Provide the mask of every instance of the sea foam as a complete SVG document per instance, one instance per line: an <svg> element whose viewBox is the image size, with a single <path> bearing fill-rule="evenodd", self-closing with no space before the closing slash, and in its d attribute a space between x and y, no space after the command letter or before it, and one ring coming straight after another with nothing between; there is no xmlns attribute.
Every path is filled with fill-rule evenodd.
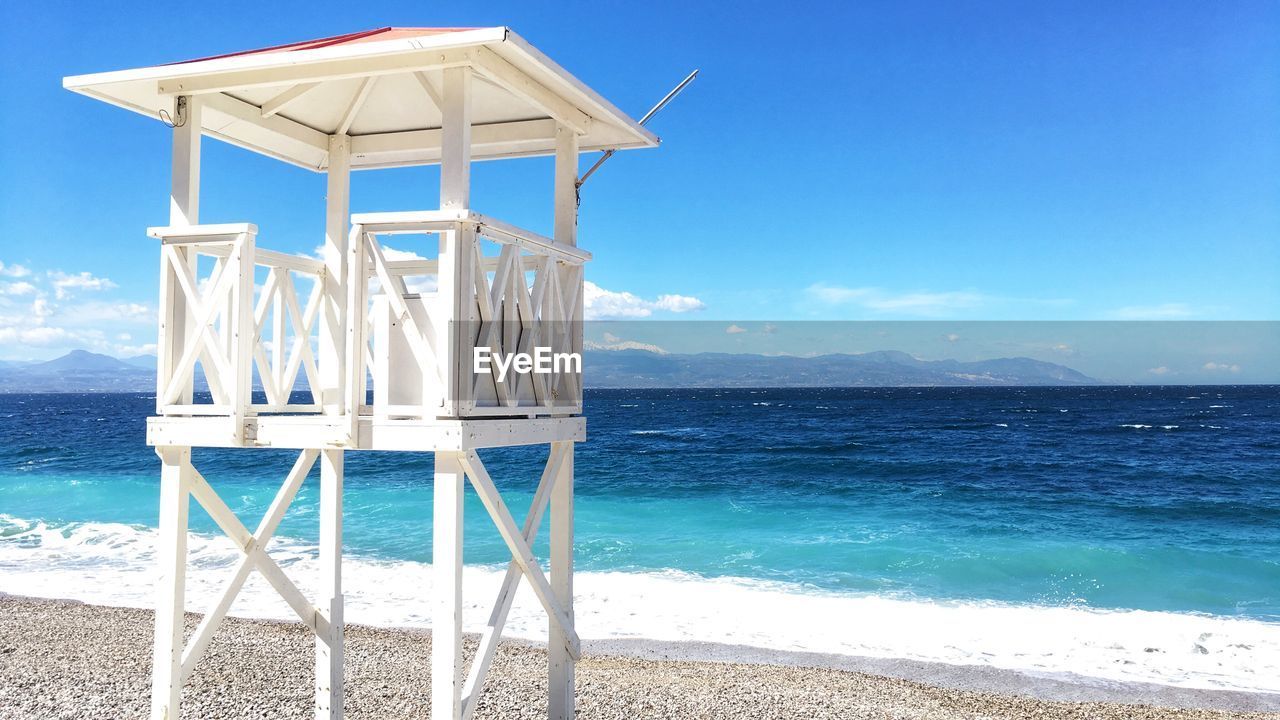
<svg viewBox="0 0 1280 720"><path fill-rule="evenodd" d="M676 571L660 572L579 572L575 579L575 612L579 633L584 639L637 638L672 641L708 641L766 648L990 666L1046 674L1070 673L1110 680L1150 682L1192 688L1280 692L1280 624L1208 615L984 602L958 602L814 591L797 585L736 578L707 578ZM106 605L148 607L153 601L155 529L120 524L82 523L57 526L0 515L0 592L71 599ZM348 556L343 569L348 622L397 627L429 627L432 576L430 564ZM188 608L199 612L213 604L238 555L227 539L193 533L189 543ZM506 568L468 566L465 572L465 629L481 630ZM317 575L316 545L289 538L277 538L268 551L306 593ZM249 580L231 612L236 616L288 619L292 612L256 574ZM547 622L533 594L523 582L506 628L507 636L545 640Z"/></svg>

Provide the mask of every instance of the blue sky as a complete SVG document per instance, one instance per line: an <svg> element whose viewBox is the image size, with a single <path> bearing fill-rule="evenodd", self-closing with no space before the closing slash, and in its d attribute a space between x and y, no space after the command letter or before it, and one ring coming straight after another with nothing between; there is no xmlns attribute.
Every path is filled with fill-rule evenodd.
<svg viewBox="0 0 1280 720"><path fill-rule="evenodd" d="M161 123L61 90L63 75L137 67L386 25L507 25L636 117L694 66L703 76L652 125L664 147L620 154L584 188L579 241L596 255L589 269L595 317L719 320L949 320L1280 319L1280 5L1273 2L1173 3L876 2L856 3L509 3L307 2L134 3L128 14L109 4L11 1L0 5L0 326L0 358L49 358L77 345L121 355L146 351L154 336L157 252L143 229L167 221L168 132ZM202 220L256 222L266 248L311 253L323 229L323 177L209 140L205 145ZM473 206L538 231L550 230L548 160L477 164ZM352 211L422 209L436 204L435 168L356 173Z"/></svg>

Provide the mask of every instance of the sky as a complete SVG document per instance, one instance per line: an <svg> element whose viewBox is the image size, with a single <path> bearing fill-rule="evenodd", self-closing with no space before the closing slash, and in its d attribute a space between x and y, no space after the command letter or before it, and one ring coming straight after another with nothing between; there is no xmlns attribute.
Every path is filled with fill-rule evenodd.
<svg viewBox="0 0 1280 720"><path fill-rule="evenodd" d="M63 76L144 66L382 26L509 26L596 90L637 117L694 67L700 78L650 126L664 139L661 149L622 152L583 188L579 242L595 255L588 269L588 317L704 321L949 321L1280 320L1280 4L1272 2L1006 2L714 3L360 2L254 2L110 4L11 0L0 4L0 277L0 359L43 359L79 346L123 357L153 351L159 253L144 228L167 223L169 132L162 123L62 90ZM262 247L312 254L323 234L324 177L214 141L204 143L201 214L203 222L255 222ZM549 159L476 164L473 207L542 233L551 230ZM351 211L427 209L437 204L436 168L355 173Z"/></svg>

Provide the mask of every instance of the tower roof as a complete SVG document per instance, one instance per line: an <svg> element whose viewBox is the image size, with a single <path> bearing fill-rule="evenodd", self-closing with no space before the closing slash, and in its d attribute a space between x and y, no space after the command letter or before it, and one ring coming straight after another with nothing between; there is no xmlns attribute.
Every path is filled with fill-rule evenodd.
<svg viewBox="0 0 1280 720"><path fill-rule="evenodd" d="M658 138L507 28L382 28L156 66L64 78L65 88L158 119L162 110L172 115L175 95L193 95L202 100L202 133L316 171L328 165L328 135L350 135L352 169L432 164L440 160L442 74L445 67L472 66L472 155L477 159L540 155L554 153L554 128L559 121L579 131L581 152L657 146Z"/></svg>

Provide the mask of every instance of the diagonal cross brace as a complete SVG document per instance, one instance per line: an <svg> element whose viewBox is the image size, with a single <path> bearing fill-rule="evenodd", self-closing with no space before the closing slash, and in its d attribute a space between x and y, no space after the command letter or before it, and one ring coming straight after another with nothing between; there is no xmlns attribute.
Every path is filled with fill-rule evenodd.
<svg viewBox="0 0 1280 720"><path fill-rule="evenodd" d="M471 449L461 457L465 471L485 507L512 554L514 563L518 565L550 618L554 621L566 638L566 648L572 658L576 660L580 657L580 642L571 620L551 590L548 580L534 557L529 545L518 528L495 486L475 451Z"/></svg>
<svg viewBox="0 0 1280 720"><path fill-rule="evenodd" d="M487 625L482 634L476 654L472 662L463 690L462 707L462 720L468 720L473 712L486 675L493 658L515 596L516 589L522 574L520 565L513 559L509 564ZM536 536L566 455L566 447L560 444L552 444L548 460L525 519L521 535L527 543L531 544Z"/></svg>
<svg viewBox="0 0 1280 720"><path fill-rule="evenodd" d="M329 621L307 601L295 585L264 550L319 454L315 449L302 451L259 526L257 534L251 534L199 473L192 468L191 493L220 527L244 553L222 595L202 621L183 655L182 664L182 677L189 675L203 654L251 570L257 569L307 626L322 638L329 636Z"/></svg>

